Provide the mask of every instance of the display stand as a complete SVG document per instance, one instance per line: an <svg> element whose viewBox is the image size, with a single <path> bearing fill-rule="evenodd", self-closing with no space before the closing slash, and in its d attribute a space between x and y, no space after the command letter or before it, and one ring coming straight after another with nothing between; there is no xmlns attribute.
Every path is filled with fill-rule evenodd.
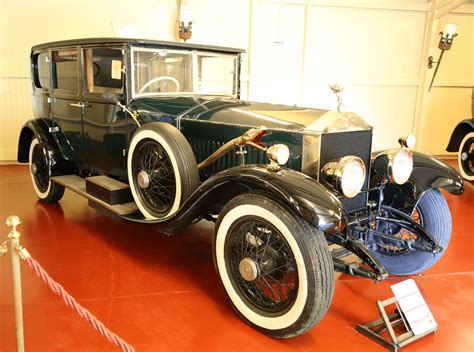
<svg viewBox="0 0 474 352"><path fill-rule="evenodd" d="M356 331L366 336L391 351L396 352L402 347L436 331L436 327L416 336L411 329L399 307L396 298L394 297L383 301L377 301L376 304L381 316L382 317L365 325L359 324L356 327ZM405 332L398 335L396 335L394 327L401 324L404 324ZM387 314L385 307L394 304L395 304L397 308L392 314ZM390 340L381 335L386 330L388 333Z"/></svg>

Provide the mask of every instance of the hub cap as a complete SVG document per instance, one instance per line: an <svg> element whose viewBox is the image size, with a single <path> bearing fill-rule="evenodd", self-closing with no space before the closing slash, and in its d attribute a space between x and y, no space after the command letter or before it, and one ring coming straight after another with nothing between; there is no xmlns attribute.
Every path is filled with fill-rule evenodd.
<svg viewBox="0 0 474 352"><path fill-rule="evenodd" d="M140 187L140 188L145 189L149 187L150 183L150 178L147 172L143 170L139 172L139 173L137 176L137 181Z"/></svg>
<svg viewBox="0 0 474 352"><path fill-rule="evenodd" d="M241 276L247 281L255 281L258 276L259 269L255 261L250 258L246 257L246 258L242 259L239 265L239 268Z"/></svg>

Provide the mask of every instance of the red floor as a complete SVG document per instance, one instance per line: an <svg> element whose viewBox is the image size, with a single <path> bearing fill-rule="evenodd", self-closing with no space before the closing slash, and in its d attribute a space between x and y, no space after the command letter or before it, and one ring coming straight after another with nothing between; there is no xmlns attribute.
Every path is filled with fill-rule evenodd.
<svg viewBox="0 0 474 352"><path fill-rule="evenodd" d="M140 351L385 351L381 347L356 332L355 325L373 320L378 316L374 301L391 297L390 285L403 279L391 278L376 285L370 281L344 275L338 278L332 306L322 322L305 335L287 340L277 340L266 337L242 322L233 311L220 284L213 265L211 248L212 226L203 222L174 237L167 237L154 231L152 227L109 218L87 206L87 201L68 190L59 205L47 205L37 201L25 166L0 166L0 220L2 224L9 214L21 216L21 242L52 276L86 307L115 332ZM439 325L437 332L407 347L401 351L474 351L474 242L471 224L474 213L474 185L467 182L465 194L459 198L447 194L453 217L453 235L448 251L435 267L415 278ZM26 351L118 351L72 311L38 279L31 270L22 264ZM15 351L15 338L10 261L8 256L0 259L0 351ZM7 226L0 225L1 237L8 232Z"/></svg>

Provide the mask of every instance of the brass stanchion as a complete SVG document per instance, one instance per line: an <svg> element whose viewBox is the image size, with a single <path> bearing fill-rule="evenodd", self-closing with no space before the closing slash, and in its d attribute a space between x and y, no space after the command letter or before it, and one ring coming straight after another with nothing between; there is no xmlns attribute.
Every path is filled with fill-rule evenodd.
<svg viewBox="0 0 474 352"><path fill-rule="evenodd" d="M12 228L11 232L7 236L7 241L2 244L1 254L5 254L7 250L6 242L10 242L11 255L12 261L13 291L15 312L16 334L16 343L18 352L24 352L24 338L23 323L22 300L21 280L20 261L20 256L18 252L21 248L19 241L20 233L16 231L17 227L21 224L19 217L12 215L7 218L6 225Z"/></svg>

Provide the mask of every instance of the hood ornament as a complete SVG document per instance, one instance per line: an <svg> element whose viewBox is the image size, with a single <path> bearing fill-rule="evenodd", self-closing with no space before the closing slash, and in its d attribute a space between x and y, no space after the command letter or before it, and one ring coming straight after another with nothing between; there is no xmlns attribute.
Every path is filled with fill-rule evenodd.
<svg viewBox="0 0 474 352"><path fill-rule="evenodd" d="M328 86L330 87L330 88L335 95L336 95L338 103L337 106L337 110L345 120L345 127L348 128L350 127L350 116L346 113L345 108L345 106L342 101L342 97L341 94L343 90L338 84L333 84Z"/></svg>
<svg viewBox="0 0 474 352"><path fill-rule="evenodd" d="M343 90L340 86L336 84L331 84L333 85L329 85L330 88L335 95L336 95L338 103L337 107L337 111L345 115L345 106L342 101L342 97L341 94Z"/></svg>

